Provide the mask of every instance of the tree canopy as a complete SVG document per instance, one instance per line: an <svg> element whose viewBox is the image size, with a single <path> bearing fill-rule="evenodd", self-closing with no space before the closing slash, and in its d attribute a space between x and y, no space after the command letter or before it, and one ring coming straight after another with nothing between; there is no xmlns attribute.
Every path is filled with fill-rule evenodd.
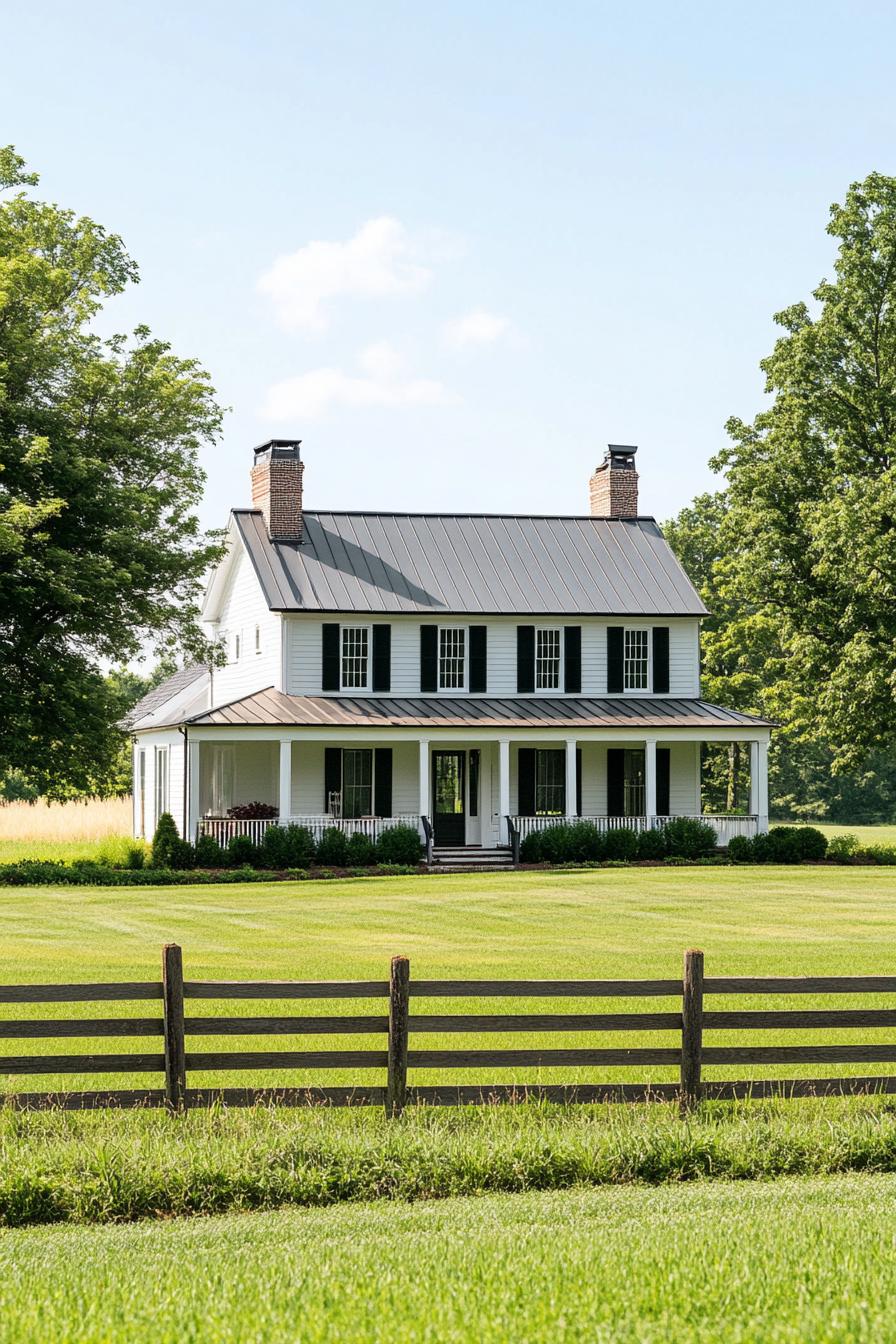
<svg viewBox="0 0 896 1344"><path fill-rule="evenodd" d="M832 280L821 281L811 303L797 302L775 316L784 333L762 365L771 404L748 423L733 417L727 427L731 442L711 464L727 474L726 507L714 580L722 600L739 613L738 619L769 623L777 647L773 669L762 671L764 707L804 740L829 745L836 770L855 769L872 751L892 745L896 732L896 179L874 173L850 187L843 204L831 206L828 233L839 242Z"/></svg>
<svg viewBox="0 0 896 1344"><path fill-rule="evenodd" d="M42 792L58 795L84 786L110 766L121 743L113 724L121 708L121 691L103 672L133 658L149 645L205 655L197 614L201 578L220 551L220 538L202 533L195 512L205 484L198 451L218 438L222 415L207 373L196 360L178 357L142 325L131 335L101 339L93 325L104 301L138 280L137 269L119 238L91 220L32 197L36 180L10 146L0 154L0 318L0 683L0 776L15 768Z"/></svg>

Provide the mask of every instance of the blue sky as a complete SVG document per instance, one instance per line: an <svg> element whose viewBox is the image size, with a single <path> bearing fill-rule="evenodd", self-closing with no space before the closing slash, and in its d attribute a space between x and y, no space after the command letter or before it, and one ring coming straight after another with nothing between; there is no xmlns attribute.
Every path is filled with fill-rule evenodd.
<svg viewBox="0 0 896 1344"><path fill-rule="evenodd" d="M707 467L731 413L749 418L762 404L760 360L774 341L773 312L808 293L831 268L833 249L824 231L828 206L869 171L896 172L896 8L879 3L697 4L284 4L60 4L34 0L5 14L0 131L42 176L41 194L93 216L122 235L141 268L142 284L111 305L106 321L117 331L142 321L206 365L230 413L222 442L206 454L205 522L217 525L232 505L248 503L250 446L273 435L302 437L308 507L585 512L589 474L609 441L639 444L642 510L665 518L715 481Z"/></svg>

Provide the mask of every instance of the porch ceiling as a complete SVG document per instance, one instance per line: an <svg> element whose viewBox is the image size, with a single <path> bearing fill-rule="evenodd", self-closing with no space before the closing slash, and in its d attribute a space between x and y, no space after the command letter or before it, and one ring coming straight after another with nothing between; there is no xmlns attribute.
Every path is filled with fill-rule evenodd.
<svg viewBox="0 0 896 1344"><path fill-rule="evenodd" d="M291 696L271 688L189 718L188 722L198 726L242 726L378 728L566 728L572 726L596 728L722 728L771 726L768 721L694 699L541 698L441 697L327 697Z"/></svg>

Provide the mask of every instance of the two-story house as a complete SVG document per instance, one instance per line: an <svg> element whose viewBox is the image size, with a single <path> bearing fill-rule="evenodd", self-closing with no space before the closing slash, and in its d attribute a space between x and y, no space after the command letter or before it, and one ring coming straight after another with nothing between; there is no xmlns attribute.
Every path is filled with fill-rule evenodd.
<svg viewBox="0 0 896 1344"><path fill-rule="evenodd" d="M226 651L226 665L185 669L144 699L133 712L135 833L150 836L160 813L170 811L186 835L207 829L222 838L251 826L226 819L230 807L259 800L277 807L280 821L368 830L408 820L434 841L435 854L472 846L474 854L507 846L509 835L565 817L588 816L602 826L653 826L659 818L701 814L701 742L748 742L752 772L749 816L712 817L720 842L767 826L767 722L701 701L699 635L704 608L653 518L639 516L635 448L612 445L590 481L590 512L582 517L326 512L305 509L300 441L277 439L254 449L251 508L232 511L226 556L208 582L202 619Z"/></svg>

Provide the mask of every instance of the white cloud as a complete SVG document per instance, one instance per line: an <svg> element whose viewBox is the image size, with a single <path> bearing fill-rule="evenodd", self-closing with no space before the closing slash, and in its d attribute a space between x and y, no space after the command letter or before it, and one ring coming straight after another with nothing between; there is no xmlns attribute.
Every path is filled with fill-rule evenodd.
<svg viewBox="0 0 896 1344"><path fill-rule="evenodd" d="M339 368L323 367L282 381L269 388L261 414L266 419L285 423L319 418L336 406L363 407L379 406L396 408L413 405L443 405L452 399L442 384L434 380L406 376L404 360L390 344L382 342L366 348L359 357L361 376L348 374Z"/></svg>
<svg viewBox="0 0 896 1344"><path fill-rule="evenodd" d="M415 257L415 247L403 225L395 218L384 216L367 221L352 238L344 242L312 241L295 252L279 257L258 281L258 289L272 299L278 319L285 328L318 331L326 327L328 301L344 296L379 297L420 291L428 285L432 272Z"/></svg>
<svg viewBox="0 0 896 1344"><path fill-rule="evenodd" d="M444 325L443 331L446 342L456 348L461 348L493 344L509 333L511 325L508 319L480 308Z"/></svg>

